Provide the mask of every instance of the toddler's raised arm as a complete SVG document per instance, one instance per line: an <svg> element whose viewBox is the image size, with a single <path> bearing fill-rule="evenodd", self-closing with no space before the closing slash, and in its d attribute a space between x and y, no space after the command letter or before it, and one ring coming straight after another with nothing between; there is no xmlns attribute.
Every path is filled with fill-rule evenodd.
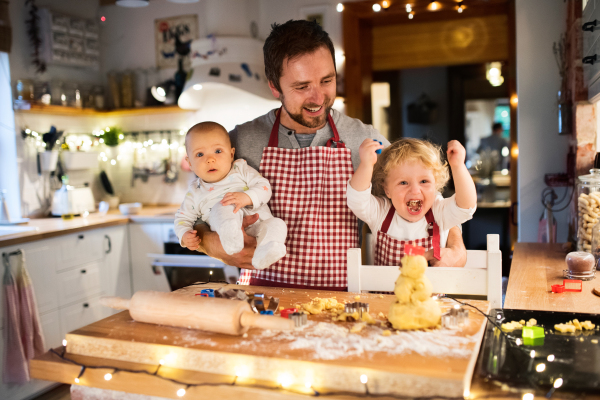
<svg viewBox="0 0 600 400"><path fill-rule="evenodd" d="M465 162L466 152L464 147L457 140L453 140L448 143L447 158L452 172L455 186L456 200L458 207L465 209L476 207L477 203L477 195L475 185L471 176L466 167Z"/></svg>
<svg viewBox="0 0 600 400"><path fill-rule="evenodd" d="M351 187L357 191L364 191L370 187L373 173L373 168L377 161L377 155L376 151L383 149L383 145L379 142L370 138L366 138L359 148L360 163L358 167L350 181Z"/></svg>

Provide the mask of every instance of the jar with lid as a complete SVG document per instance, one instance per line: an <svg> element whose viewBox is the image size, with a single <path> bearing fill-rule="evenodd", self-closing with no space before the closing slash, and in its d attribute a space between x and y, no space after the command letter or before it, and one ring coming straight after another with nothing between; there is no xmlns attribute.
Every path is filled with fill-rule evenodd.
<svg viewBox="0 0 600 400"><path fill-rule="evenodd" d="M595 163L594 168L590 169L590 174L584 175L578 177L577 192L578 217L577 220L577 250L592 253L592 231L594 226L598 223L600 215L600 166ZM600 157L596 156L596 159L600 165Z"/></svg>

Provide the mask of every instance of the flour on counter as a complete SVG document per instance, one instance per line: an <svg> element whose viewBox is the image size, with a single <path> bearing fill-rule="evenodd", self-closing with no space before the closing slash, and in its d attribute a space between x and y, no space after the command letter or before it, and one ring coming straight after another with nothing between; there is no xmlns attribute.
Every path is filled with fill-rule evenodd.
<svg viewBox="0 0 600 400"><path fill-rule="evenodd" d="M456 336L456 331L448 330L420 331L399 331L397 335L387 336L381 336L383 329L372 326L365 329L362 334L351 334L346 327L326 322L310 322L306 325L291 331L274 331L266 330L255 337L256 342L268 338L273 341L286 342L290 349L297 349L312 350L306 354L312 359L330 360L355 356L369 356L374 353L383 352L390 354L402 354L415 353L426 356L469 358L473 351L467 346L474 342L476 338ZM251 346L253 341L246 341L240 345L246 344Z"/></svg>

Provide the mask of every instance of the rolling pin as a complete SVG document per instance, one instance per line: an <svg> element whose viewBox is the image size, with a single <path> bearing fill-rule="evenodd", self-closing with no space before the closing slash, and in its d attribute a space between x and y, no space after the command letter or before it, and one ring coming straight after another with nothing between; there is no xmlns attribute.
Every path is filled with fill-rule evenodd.
<svg viewBox="0 0 600 400"><path fill-rule="evenodd" d="M201 330L232 335L242 335L252 327L277 330L286 330L295 328L292 320L272 316L255 314L247 302L220 298L200 297L175 292L170 293L151 291L139 291L129 300L117 297L102 297L99 302L105 306L119 310L127 309L134 321Z"/></svg>

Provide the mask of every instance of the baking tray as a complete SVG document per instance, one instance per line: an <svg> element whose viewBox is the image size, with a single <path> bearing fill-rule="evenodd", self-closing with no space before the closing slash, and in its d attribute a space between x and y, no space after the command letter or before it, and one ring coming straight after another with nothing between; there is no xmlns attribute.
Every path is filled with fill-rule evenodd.
<svg viewBox="0 0 600 400"><path fill-rule="evenodd" d="M492 309L490 315L498 324L513 321L536 319L539 326L544 326L545 338L534 345L524 345L521 330L515 330L502 335L493 324L488 323L475 371L485 380L509 385L514 388L532 388L551 394L554 390L596 393L600 392L600 315L593 314L503 309ZM581 321L589 320L596 325L595 329L588 331L578 331L574 333L560 333L553 328L555 324L567 322L574 319ZM557 381L562 384L555 390L554 385Z"/></svg>

